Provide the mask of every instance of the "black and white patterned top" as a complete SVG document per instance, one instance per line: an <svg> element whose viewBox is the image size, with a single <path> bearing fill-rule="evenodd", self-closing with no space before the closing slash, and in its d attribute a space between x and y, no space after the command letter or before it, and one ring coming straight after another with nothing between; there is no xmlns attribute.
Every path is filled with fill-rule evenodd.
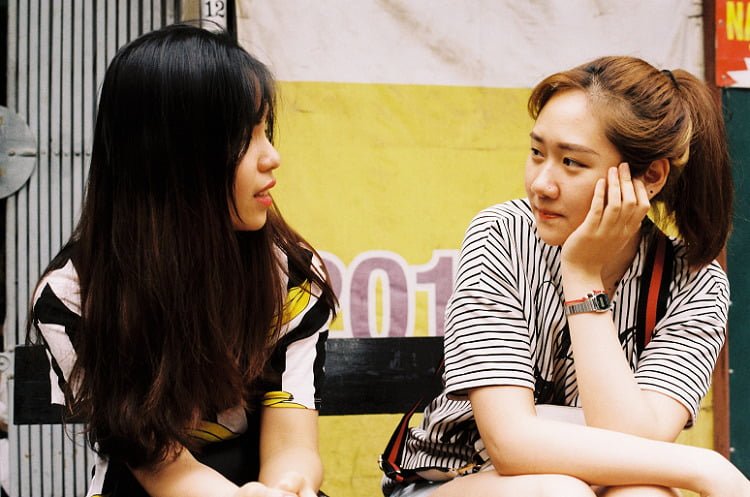
<svg viewBox="0 0 750 497"><path fill-rule="evenodd" d="M251 406L249 412L240 406L215 413L190 434L206 444L229 441L242 436L250 430L257 429L257 416L260 405L270 407L320 409L320 396L324 374L325 343L332 314L327 304L318 298L320 290L293 270L287 278L284 270L282 277L287 293L283 325L270 360L262 377L263 397L258 399L259 405ZM46 346L50 362L51 404L64 404L65 400L63 393L77 355L71 337L77 332L81 309L78 274L70 258L63 266L48 273L40 282L33 298L34 318L32 324ZM122 495L145 495L124 464L98 456L86 497ZM307 252L311 266L322 275L322 262ZM247 439L257 441L257 434L249 434ZM286 264L286 257L281 254L282 262Z"/></svg>
<svg viewBox="0 0 750 497"><path fill-rule="evenodd" d="M476 461L478 449L482 446L467 396L469 389L493 385L523 386L533 390L536 403L581 407L566 317L560 269L560 247L546 245L538 236L529 203L524 199L496 205L479 213L470 224L463 242L454 291L446 311L444 392L426 408L423 422L410 431L402 467L406 469L455 469ZM656 324L651 341L638 358L636 330L638 296L647 247L646 241L642 241L638 253L618 285L613 300L612 314L623 350L642 389L659 392L672 398L686 407L694 421L702 398L708 390L713 369L724 340L729 302L729 290L727 276L716 262L698 270L688 267L684 247L679 240L671 240L676 254L665 314ZM387 493L391 483L386 479L384 489Z"/></svg>

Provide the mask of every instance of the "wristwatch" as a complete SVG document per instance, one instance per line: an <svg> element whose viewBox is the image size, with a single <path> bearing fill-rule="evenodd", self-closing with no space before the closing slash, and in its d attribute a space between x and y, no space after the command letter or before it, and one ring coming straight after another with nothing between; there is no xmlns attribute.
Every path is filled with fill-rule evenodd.
<svg viewBox="0 0 750 497"><path fill-rule="evenodd" d="M582 298L565 302L565 313L567 317L574 314L593 312L604 312L610 309L610 301L606 293L602 291L593 291Z"/></svg>

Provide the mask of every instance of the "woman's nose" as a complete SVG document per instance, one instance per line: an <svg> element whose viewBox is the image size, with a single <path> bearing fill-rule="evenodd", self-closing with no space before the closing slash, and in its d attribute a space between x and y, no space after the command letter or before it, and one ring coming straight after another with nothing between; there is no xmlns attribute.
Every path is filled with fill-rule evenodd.
<svg viewBox="0 0 750 497"><path fill-rule="evenodd" d="M275 169L279 167L281 162L280 155L273 145L269 141L266 147L263 152L258 162L258 166L261 171L269 171Z"/></svg>
<svg viewBox="0 0 750 497"><path fill-rule="evenodd" d="M559 193L559 189L557 183L548 167L544 166L539 169L539 174L534 179L531 186L534 193L540 196L552 198L556 198Z"/></svg>

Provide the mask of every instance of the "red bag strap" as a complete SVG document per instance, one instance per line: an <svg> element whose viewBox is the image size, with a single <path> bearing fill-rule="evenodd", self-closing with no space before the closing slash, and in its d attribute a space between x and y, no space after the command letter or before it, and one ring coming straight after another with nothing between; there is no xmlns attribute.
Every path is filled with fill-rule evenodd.
<svg viewBox="0 0 750 497"><path fill-rule="evenodd" d="M421 480L423 479L413 471L404 470L401 466L405 445L408 434L410 421L414 414L421 408L423 408L424 396L421 396L417 402L404 414L395 429L383 453L379 459L379 465L384 474L399 483L408 483ZM440 362L434 373L436 377L441 376L444 368L444 358Z"/></svg>
<svg viewBox="0 0 750 497"><path fill-rule="evenodd" d="M638 358L642 352L651 340L656 323L664 316L672 277L674 261L674 251L671 241L657 228L649 247L641 276L636 327L637 348L636 353Z"/></svg>

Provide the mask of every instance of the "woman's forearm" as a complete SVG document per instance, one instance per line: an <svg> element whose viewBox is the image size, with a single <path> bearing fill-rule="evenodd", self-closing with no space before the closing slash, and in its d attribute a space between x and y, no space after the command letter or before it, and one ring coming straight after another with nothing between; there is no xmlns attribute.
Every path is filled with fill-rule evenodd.
<svg viewBox="0 0 750 497"><path fill-rule="evenodd" d="M235 493L238 487L215 470L198 462L187 449L182 448L175 459L160 464L153 468L136 468L131 470L137 480L152 497L186 497L229 496Z"/></svg>
<svg viewBox="0 0 750 497"><path fill-rule="evenodd" d="M662 417L673 418L668 412L656 410L649 402L648 397L638 384L634 374L626 360L609 313L593 314L570 315L569 323L573 356L575 360L576 376L580 398L588 425L659 440L672 441L685 425L688 413L684 408L679 411L684 417L675 423L662 423Z"/></svg>
<svg viewBox="0 0 750 497"><path fill-rule="evenodd" d="M672 441L679 434L688 418L688 411L675 402L664 410L661 403L658 410L650 401L652 397L641 390L625 356L610 312L595 313L595 312L570 315L568 319L572 351L575 362L578 389L588 425L659 440ZM603 288L601 277L593 275L565 270L563 277L566 299L576 298L594 290Z"/></svg>
<svg viewBox="0 0 750 497"><path fill-rule="evenodd" d="M591 484L607 486L642 484L689 489L696 492L704 492L721 479L742 478L728 461L715 452L705 449L658 441L612 431L538 418L533 413L533 406L524 397L531 397L531 393L515 387L489 387L473 390L470 395L478 427L496 470L502 475L536 474L563 474L576 477Z"/></svg>
<svg viewBox="0 0 750 497"><path fill-rule="evenodd" d="M301 497L314 497L322 482L323 470L318 451L317 423L318 417L317 411L305 409L264 408L261 420L261 441L260 448L261 464L259 480L271 488L280 488L297 493Z"/></svg>
<svg viewBox="0 0 750 497"><path fill-rule="evenodd" d="M712 467L715 474L721 467L718 454L704 449L665 442L656 441L611 431L538 419L524 430L517 430L518 436L504 439L502 445L497 445L489 449L490 454L496 453L493 459L501 474L540 474L553 473L574 476L591 484L606 486L644 484L683 488L698 492L707 489Z"/></svg>
<svg viewBox="0 0 750 497"><path fill-rule="evenodd" d="M317 491L321 485L323 477L323 469L321 461L317 451L304 447L292 447L282 450L276 451L264 461L260 472L259 481L270 487L278 487L280 482L292 471L303 477L309 487Z"/></svg>

